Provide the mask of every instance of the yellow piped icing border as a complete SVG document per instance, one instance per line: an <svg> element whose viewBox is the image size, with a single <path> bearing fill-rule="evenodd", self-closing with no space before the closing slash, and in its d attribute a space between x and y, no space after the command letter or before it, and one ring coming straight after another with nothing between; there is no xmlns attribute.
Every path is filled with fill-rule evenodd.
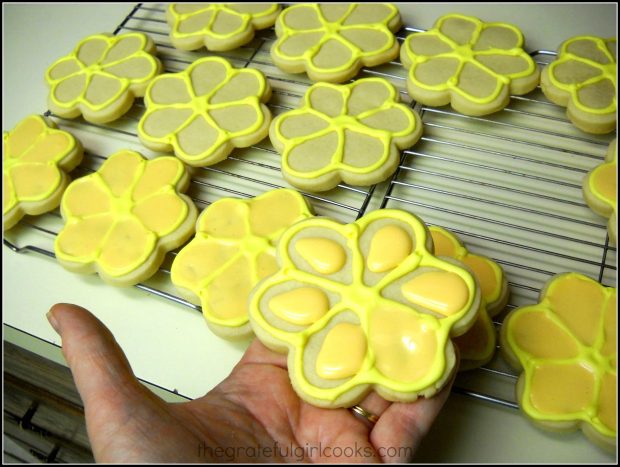
<svg viewBox="0 0 620 467"><path fill-rule="evenodd" d="M460 370L466 370L477 367L489 361L496 351L496 332L490 317L494 316L500 312L507 301L506 282L502 268L494 261L486 257L470 253L458 238L452 233L438 226L429 227L435 247L435 256L448 256L463 262L471 269L480 285L482 294L477 320L473 327L463 335L453 339L459 348L461 360ZM482 271L479 264L483 264L486 271ZM479 337L484 338L480 347Z"/></svg>
<svg viewBox="0 0 620 467"><path fill-rule="evenodd" d="M616 288L606 287L579 273L563 273L553 277L542 290L539 302L534 305L517 308L506 317L502 326L501 347L510 364L523 371L519 380L519 403L524 412L535 421L557 423L566 428L582 428L588 436L593 428L597 440L611 446L615 444L616 428L617 340L617 317ZM613 390L603 386L604 381L608 384L613 381ZM546 378L545 373L554 375Z"/></svg>
<svg viewBox="0 0 620 467"><path fill-rule="evenodd" d="M434 91L454 91L469 100L478 104L488 104L496 100L505 86L509 86L512 80L533 75L539 72L535 62L523 49L524 40L522 32L516 27L508 23L486 23L474 17L457 14L449 14L440 18L432 29L421 33L415 33L408 36L401 48L401 58L404 54L408 58L407 62L411 63L407 79L419 87ZM497 85L493 92L485 97L477 97L465 92L458 87L460 76L464 67L468 62L481 69L497 80ZM428 85L416 78L415 72L417 65L436 59L453 58L459 61L458 69L446 82L435 85ZM511 49L489 48L483 50L474 50L477 41L483 31L490 28L504 28L515 34L517 41ZM477 61L476 57L486 55L501 55L521 58L529 65L522 71L505 75L494 71ZM475 25L475 29L467 44L460 45L440 31L444 22L454 18L471 22ZM412 51L411 42L422 37L435 37L450 48L449 52L432 55L417 54Z"/></svg>
<svg viewBox="0 0 620 467"><path fill-rule="evenodd" d="M251 199L240 199L224 198L215 202L202 212L197 221L196 237L178 253L171 267L171 280L177 288L191 292L191 301L201 304L203 314L208 323L216 325L213 329L224 337L232 337L221 331L222 326L233 332L248 323L247 303L250 290L245 295L239 284L253 287L261 280L276 271L275 246L284 230L295 223L312 216L308 203L300 193L291 189L275 189ZM217 280L217 289L228 290L228 298L217 301L217 312L211 306L210 288ZM243 260L246 267L233 274L231 268L238 260ZM242 313L235 309L233 302L243 306ZM247 273L247 280L241 280L239 276Z"/></svg>
<svg viewBox="0 0 620 467"><path fill-rule="evenodd" d="M347 173L371 177L372 183L379 181L372 178L374 173L383 167L390 157L395 157L395 152L415 144L422 135L422 123L418 114L405 105L398 103L398 93L390 83L381 78L367 78L345 85L325 83L316 83L306 92L299 108L280 115L273 121L270 130L270 137L276 148L282 155L282 170L284 174L305 180L311 184L312 180L325 175L338 173L340 179L346 179ZM290 155L293 150L305 143L322 137L335 132L338 140L336 148L328 163L323 167L310 171L300 171L291 166ZM372 137L380 142L383 147L382 156L369 165L355 166L344 163L345 130L349 130ZM348 103L354 90L375 85L381 85L387 93L387 97L379 106L370 108L356 115L351 115ZM323 129L300 136L289 138L283 134L282 127L289 120L306 115L311 115L327 123ZM312 94L323 89L329 89L340 95L343 104L337 116L331 116L312 105ZM396 109L407 121L406 128L390 130L390 121L385 122L384 128L374 128L362 123L363 119L386 110ZM296 184L294 180L289 180L291 184Z"/></svg>
<svg viewBox="0 0 620 467"><path fill-rule="evenodd" d="M371 6L373 4L362 4L350 3L348 7L336 21L328 21L321 10L321 4L304 3L286 8L280 15L276 23L276 33L278 37L271 50L271 54L277 64L279 60L288 61L301 61L310 78L315 81L321 81L342 82L349 78L351 73L355 73L362 65L373 66L390 61L393 57L388 56L383 60L375 64L378 57L392 50L398 55L398 43L392 31L400 22L400 16L397 8L391 4L381 4L381 6L388 9L388 14L382 18L378 18L373 22L349 25L343 24L360 5ZM330 68L320 67L313 62L313 58L318 54L324 44L332 40L337 42L348 50L351 56L349 60L341 65ZM364 29L381 33L388 39L384 45L378 49L366 52L358 45L342 36L341 32ZM291 56L286 54L281 50L282 44L289 39L309 33L321 34L319 40L313 45L305 50L301 56ZM286 24L287 16L292 14L301 9L311 9L321 25L317 27L304 27L296 28Z"/></svg>
<svg viewBox="0 0 620 467"><path fill-rule="evenodd" d="M83 111L83 106L95 112L104 111L108 108L118 104L127 97L127 93L140 97L144 95L144 90L149 82L162 71L161 62L154 56L155 48L154 44L148 36L142 33L128 33L120 35L98 34L89 36L79 42L73 51L68 55L57 60L46 70L45 77L46 81L51 88L49 98L54 110L61 109L65 112L74 113ZM94 104L86 97L94 77L103 77L109 80L117 81L118 89L114 94L102 102ZM109 71L115 66L125 64L136 59L148 61L150 69L142 76L125 76ZM129 55L107 62L107 56L111 49L120 41L139 39L140 47ZM62 101L57 96L56 90L62 85L80 76L84 76L84 84L82 90L69 101ZM106 43L105 50L100 52L100 57L91 63L87 63L79 58L81 49L99 41ZM105 122L118 117L114 111L112 116L106 116L100 121ZM95 121L99 121L88 113L83 117ZM74 114L70 117L78 116Z"/></svg>
<svg viewBox="0 0 620 467"><path fill-rule="evenodd" d="M62 193L69 181L67 174L82 161L82 147L79 141L67 132L57 129L55 124L39 115L31 115L19 122L13 130L3 133L3 226L5 230L12 228L25 214L36 215L55 209L59 205ZM42 183L48 177L47 183Z"/></svg>
<svg viewBox="0 0 620 467"><path fill-rule="evenodd" d="M608 229L611 241L615 244L617 240L615 236L617 219L617 139L614 139L610 144L604 163L598 165L586 175L583 181L584 192L590 191L598 202L594 204L585 196L586 202L593 210L599 214L609 218Z"/></svg>
<svg viewBox="0 0 620 467"><path fill-rule="evenodd" d="M262 282L254 292L250 305L250 319L257 336L269 345L275 340L277 347L285 346L289 352L289 370L294 386L301 396L319 405L329 406L346 392L369 384L377 390L385 389L392 395L397 394L409 400L430 389L433 393L451 371L446 366L446 347L451 345L449 338L455 324L473 320L479 301L479 290L473 277L469 272L453 263L436 258L427 248L428 232L423 222L413 215L403 211L384 209L368 214L354 223L345 225L323 218L313 218L296 224L284 233L278 246L279 272ZM310 338L325 329L334 318L341 314L353 312L369 344L358 372L334 387L319 387L309 382L304 365L304 354ZM425 342L432 343L433 349L417 348L421 355L430 355L430 361L418 362L422 370L410 381L401 381L387 377L377 368L377 354L387 352L388 358L381 360L389 364L381 366L399 375L398 365L391 367L392 350L373 350L373 313L381 313L378 323L393 316L410 317L419 333L427 333L427 340L417 343L423 347ZM272 325L264 314L265 301L271 290L284 285L296 286L300 284L321 289L326 294L341 297L337 303L331 302L331 308L312 324L297 330L289 330ZM450 302L458 303L459 308L446 315L440 315L425 311L410 302L400 293L398 300L385 297L388 288L400 290L399 280L408 282L406 276L420 269L421 274L427 270L446 273L457 279L466 292L464 297ZM373 223L395 221L402 229L405 225L412 237L412 250L394 267L380 276L372 286L365 283L366 261L359 242L364 233ZM349 259L343 269L350 278L350 282L300 267L299 259L291 257L291 245L295 238L313 236L320 230L331 232L343 241ZM397 352L416 348L413 343L401 347L394 336ZM347 344L343 341L339 347L345 359ZM444 289L442 295L449 296Z"/></svg>
<svg viewBox="0 0 620 467"><path fill-rule="evenodd" d="M616 97L614 97L608 106L603 108L595 108L584 105L577 97L579 90L586 86L596 83L603 80L608 80L612 83L617 94L617 68L616 57L610 53L605 42L616 42L615 39L604 39L594 36L576 36L564 42L558 52L558 57L549 66L549 79L554 86L570 93L571 97L571 101L576 107L585 112L600 115L616 112L617 106ZM575 61L583 63L600 71L599 75L592 77L580 82L576 81L565 83L559 81L554 74L555 68L569 61ZM578 41L590 41L594 43L598 51L605 55L610 62L606 64L599 63L586 57L582 57L567 50L571 45Z"/></svg>
<svg viewBox="0 0 620 467"><path fill-rule="evenodd" d="M163 156L149 161L136 151L122 150L110 155L96 172L73 181L64 193L61 204L61 213L65 223L55 240L55 254L60 263L69 269L79 272L97 272L107 281L115 285L131 285L147 278L159 264L149 264L163 259L162 250L169 251L183 244L193 232L197 211L190 198L181 193L189 185L189 178L183 164L176 158ZM145 265L149 265L148 270L134 277Z"/></svg>
<svg viewBox="0 0 620 467"><path fill-rule="evenodd" d="M252 40L255 29L264 29L274 24L281 9L278 3L264 4L264 9L260 11L256 10L243 12L243 4L237 4L241 8L235 9L235 4L205 4L189 11L183 12L179 11L179 3L173 3L168 6L166 19L171 28L170 33L171 40L176 47L185 50L194 50L204 46L211 50L221 51L234 49ZM194 23L192 32L182 32L184 25L188 22L196 21L197 16L203 18L198 29ZM224 15L229 17L228 23L238 22L238 27L228 31L224 31L227 20L223 20L216 27L216 22ZM232 17L235 21L230 21Z"/></svg>
<svg viewBox="0 0 620 467"><path fill-rule="evenodd" d="M184 163L193 166L203 166L212 165L226 158L235 147L246 147L261 140L266 136L271 119L271 113L263 103L268 101L271 95L271 89L264 75L258 70L248 68L236 69L225 59L218 57L206 57L195 61L185 70L178 73L161 75L152 81L147 90L144 100L147 109L138 123L138 136L145 145L155 150L173 151ZM242 105L251 107L256 117L255 121L247 127L234 131L230 131L218 124L210 114L211 111L225 110ZM217 133L215 140L207 142L200 150L190 154L183 146L181 140L185 130L200 119L206 128ZM185 110L189 112L182 122L169 129L163 135L153 136L147 129L149 118L167 111L173 113ZM231 80L242 75L256 79L257 89L249 95L243 89L239 89L240 98L214 103L212 102ZM199 91L195 88L204 84L194 82L192 77L195 71L207 67L224 67L226 77L206 91ZM174 79L179 82L186 95L177 100L166 96L166 102L158 102L157 85ZM200 137L199 134L187 138Z"/></svg>

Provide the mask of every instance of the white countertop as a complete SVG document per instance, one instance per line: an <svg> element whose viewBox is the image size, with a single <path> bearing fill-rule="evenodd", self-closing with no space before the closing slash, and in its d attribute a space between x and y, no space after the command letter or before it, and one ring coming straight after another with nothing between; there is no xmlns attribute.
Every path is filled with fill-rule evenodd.
<svg viewBox="0 0 620 467"><path fill-rule="evenodd" d="M53 259L31 252L17 254L3 246L3 337L60 362L59 339L47 322L45 314L55 302L72 302L89 309L109 327L126 353L135 372L140 379L162 389L161 394L174 400L173 391L188 397L201 396L226 376L245 350L247 342L230 343L212 335L199 313L135 288L120 289L105 285L97 276L80 276L65 271ZM70 52L79 40L93 33L112 32L132 8L132 4L5 4L3 11L3 130L8 130L29 114L46 111L47 90L43 73L53 61ZM572 462L576 463L613 462L615 458L590 444L579 432L566 435L551 434L536 429L516 410L454 394L421 449L418 460L430 462ZM616 34L616 4L463 4L398 4L407 25L427 29L442 13L453 12L471 14L488 21L507 21L519 26L525 34L527 50L554 50L564 40L580 33L610 37ZM16 238L20 245L27 244L29 233L20 231ZM97 149L106 153L106 146Z"/></svg>

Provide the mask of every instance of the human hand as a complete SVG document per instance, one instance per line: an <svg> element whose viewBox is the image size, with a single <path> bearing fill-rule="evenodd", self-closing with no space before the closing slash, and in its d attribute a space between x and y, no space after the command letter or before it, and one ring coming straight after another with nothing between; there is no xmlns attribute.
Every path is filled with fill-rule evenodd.
<svg viewBox="0 0 620 467"><path fill-rule="evenodd" d="M48 315L49 321L62 338L63 351L84 404L88 434L95 458L99 462L147 462L170 463L193 462L263 462L286 461L309 462L402 462L411 460L417 446L428 431L448 396L450 388L446 387L435 396L428 399L421 398L412 403L391 403L372 393L358 405L379 417L375 425L345 409L321 409L299 400L290 383L285 356L272 352L255 339L228 377L203 397L185 403L167 403L151 392L136 379L123 352L108 329L88 311L75 305L57 304L52 307Z"/></svg>

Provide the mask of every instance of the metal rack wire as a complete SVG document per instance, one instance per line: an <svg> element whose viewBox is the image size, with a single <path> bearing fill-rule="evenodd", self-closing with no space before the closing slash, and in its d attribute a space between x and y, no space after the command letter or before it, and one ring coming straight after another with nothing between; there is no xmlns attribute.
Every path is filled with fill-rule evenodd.
<svg viewBox="0 0 620 467"><path fill-rule="evenodd" d="M616 249L609 245L605 220L590 211L581 195L581 178L603 160L611 136L593 136L578 132L566 118L563 109L548 102L539 90L524 96L513 96L509 108L485 118L465 117L446 108L428 108L412 102L405 90L406 71L397 61L369 70L363 69L360 76L380 76L392 82L400 91L401 100L412 105L422 116L425 128L423 139L412 149L404 151L399 168L388 182L367 188L352 187L343 184L324 194L304 193L318 213L349 223L374 208L398 208L414 212L430 225L439 225L456 233L471 251L491 257L505 269L512 295L507 310L536 301L540 289L553 274L565 271L578 271L611 286L616 280ZM214 166L193 171L189 194L200 210L223 196L251 197L273 188L288 186L280 176L279 155L266 140L250 148L235 151L227 160ZM81 119L66 120L48 113L60 126L74 133L86 147L85 160L73 175L79 176L93 171L118 148L131 148L150 156L156 155L142 146L138 140L136 126L145 107L137 101L132 110L118 121L105 125L94 125ZM276 68L271 61L268 50L275 39L273 29L259 32L251 43L234 51L221 54L235 66L258 68L268 77L274 94L268 105L274 115L293 108L311 84L305 75L289 75ZM154 39L166 72L180 71L200 57L213 54L205 50L187 52L174 49L169 41L164 6L157 4L138 4L113 33L136 31L148 34ZM515 376L498 356L484 368L459 375L455 391L486 401L515 408L514 393ZM21 222L4 244L16 252L31 251L54 258L52 240L63 225L60 215L56 212ZM198 307L178 297L168 280L169 267L176 253L172 252L156 276L137 288L200 311ZM553 52L539 51L531 53L543 65L553 57ZM406 28L398 34L400 40L420 29ZM494 323L499 328L502 318L501 314Z"/></svg>

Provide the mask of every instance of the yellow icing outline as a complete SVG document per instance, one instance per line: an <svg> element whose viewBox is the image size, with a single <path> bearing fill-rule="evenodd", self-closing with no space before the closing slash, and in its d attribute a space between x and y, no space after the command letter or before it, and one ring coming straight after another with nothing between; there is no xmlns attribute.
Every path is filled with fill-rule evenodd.
<svg viewBox="0 0 620 467"><path fill-rule="evenodd" d="M397 93L394 87L382 78L365 78L346 85L342 85L327 83L317 83L308 89L302 101L302 107L285 113L277 117L272 123L276 137L284 147L282 154L282 171L298 178L313 179L337 171L348 172L356 174L370 174L381 168L389 157L392 143L400 149L393 141L394 138L414 133L417 127L419 118L413 110L397 101ZM290 153L299 145L313 139L321 137L332 132L336 132L338 136L338 144L329 164L311 172L300 172L291 167L289 161ZM345 141L344 134L345 130L351 130L377 139L382 143L384 150L381 158L371 165L363 167L348 165L343 162ZM368 83L379 83L389 90L389 97L378 107L365 111L353 117L348 114L348 101L354 88ZM280 129L286 119L307 113L315 116L329 123L327 127L314 133L303 136L288 138L283 135ZM410 122L406 129L396 132L372 128L362 123L361 120L379 112L398 107ZM313 91L320 88L330 88L342 95L343 107L338 117L331 117L313 108L311 101L311 95Z"/></svg>
<svg viewBox="0 0 620 467"><path fill-rule="evenodd" d="M145 260L152 254L158 245L161 237L147 227L138 216L133 214L133 209L141 202L151 197L164 193L174 193L181 201L182 209L176 222L165 236L179 228L191 214L192 210L187 200L182 197L177 191L185 173L185 168L179 160L171 157L166 157L150 160L135 151L127 150L121 150L111 155L107 159L96 172L76 180L70 184L62 198L61 211L65 224L57 236L54 245L55 253L57 258L68 263L76 263L86 265L91 264L100 265L105 273L112 277L120 277L130 273L143 265ZM107 267L100 259L101 250L116 225L127 218L131 218L139 223L149 235L150 241L148 247L144 249L142 256L135 264L127 266L122 270ZM59 247L63 232L68 225L79 224L82 220L100 216L109 216L113 217L106 233L94 251L81 257L76 257L66 253ZM133 201L133 194L145 171L148 164L155 162L162 159L171 159L176 166L176 173L171 182L161 186L158 190L152 191L149 196L138 201ZM98 187L98 191L106 194L111 208L105 212L98 212L87 215L73 215L68 203L73 191L77 185L91 183ZM109 164L117 158L126 157L133 157L137 155L140 159L140 163L136 168L131 182L121 197L114 195L102 176L100 172Z"/></svg>
<svg viewBox="0 0 620 467"><path fill-rule="evenodd" d="M137 128L140 139L158 144L165 144L172 147L175 155L185 162L191 165L197 161L208 159L224 144L239 136L244 136L255 132L262 127L267 120L271 118L270 114L263 111L261 104L268 94L270 89L264 76L259 70L248 68L236 69L225 59L213 56L200 59L195 61L183 71L176 73L163 74L155 78L148 86L144 99L146 109L139 122ZM182 150L178 140L178 134L193 122L198 117L203 117L218 134L216 141L208 150L196 155L191 155ZM213 118L209 115L209 111L231 107L231 104L240 105L248 105L253 108L258 118L252 126L238 132L227 131L218 126ZM161 137L154 137L148 134L144 128L144 124L149 116L157 111L168 109L190 109L193 113L177 129ZM209 99L238 75L249 73L255 77L259 85L258 94L238 100L214 104L208 103ZM197 96L192 85L191 74L195 68L206 63L218 63L224 66L226 70L226 78L205 95ZM151 96L153 88L162 79L181 79L190 97L190 102L186 103L158 104L154 102ZM215 162L208 160L200 165L208 165L220 161L219 157Z"/></svg>
<svg viewBox="0 0 620 467"><path fill-rule="evenodd" d="M430 226L431 238L435 232L448 240L454 249L454 254L449 256L461 261L468 257L475 257L484 261L493 271L496 279L493 293L486 297L481 289L481 300L477 319L482 321L483 326L487 336L487 340L484 349L478 352L465 348L461 348L461 359L477 362L489 359L495 351L496 345L496 338L495 329L490 319L490 314L488 308L488 304L496 301L500 298L502 291L504 273L500 266L494 261L484 256L478 255L471 253L457 237L452 232L437 226ZM475 278L479 280L474 271L473 271Z"/></svg>
<svg viewBox="0 0 620 467"><path fill-rule="evenodd" d="M532 75L537 69L536 63L522 48L524 43L523 34L518 28L508 23L495 22L491 23L486 23L474 17L457 14L449 14L440 18L432 29L428 31L409 35L402 46L411 61L411 65L408 74L408 79L418 87L433 91L454 91L468 100L477 104L488 104L497 99L504 86L509 86L512 80ZM470 64L485 71L497 81L497 85L492 94L484 98L472 96L458 87L459 77L466 64ZM459 64L454 75L444 83L433 85L428 85L414 77L417 65L437 58L450 58L459 60ZM499 27L508 29L515 33L518 39L514 47L510 50L494 48L482 51L472 50L484 29ZM479 55L502 55L522 58L528 63L528 67L523 71L507 75L496 73L474 58ZM462 46L458 44L441 32L441 27L445 21L453 18L460 19L475 23L476 28L467 44ZM431 56L415 54L409 46L414 37L435 36L451 47L452 51Z"/></svg>
<svg viewBox="0 0 620 467"><path fill-rule="evenodd" d="M368 384L381 386L403 393L413 393L426 389L439 381L446 372L445 349L449 342L451 328L469 312L478 290L475 280L469 272L453 264L435 257L428 251L426 243L429 235L423 222L413 215L404 211L387 209L370 212L354 223L344 225L325 218L313 218L294 225L284 233L278 246L278 257L280 261L280 271L264 281L255 289L250 305L250 314L253 327L258 327L282 344L286 344L293 355L294 364L289 366L289 371L299 389L304 393L316 399L332 401L355 387ZM372 310L383 306L412 313L435 331L438 350L434 357L433 368L423 377L410 383L396 381L383 376L374 366L374 352L369 344L359 372L340 385L333 388L322 388L312 385L304 375L303 356L308 338L327 326L333 317L347 310L355 313L366 336L368 336ZM420 267L430 267L457 274L465 283L469 292L468 302L460 311L449 316L438 318L382 296L381 292L386 286ZM321 319L298 332L288 332L272 326L264 317L259 306L262 296L273 287L290 281L317 286L338 295L340 299ZM288 252L290 243L297 234L305 229L325 228L336 232L346 241L351 261L352 284L347 285L297 269ZM363 283L365 263L358 241L369 224L383 219L393 219L404 223L411 228L415 238L413 251L400 265L386 274L373 287Z"/></svg>
<svg viewBox="0 0 620 467"><path fill-rule="evenodd" d="M579 109L584 112L600 115L616 112L617 107L616 94L608 106L604 108L595 108L586 106L579 100L578 95L579 90L584 87L606 79L612 82L617 95L617 65L615 57L609 52L605 42L611 41L615 42L615 39L605 39L595 36L586 36L584 35L571 38L564 42L559 50L557 59L549 65L549 71L548 75L551 82L555 87L570 93L571 97L571 102ZM601 74L588 79L579 83L562 83L555 76L554 72L556 67L570 60L583 63L589 66L600 70ZM605 65L567 51L568 47L575 42L585 40L591 41L595 43L598 50L602 52L609 60L609 64Z"/></svg>
<svg viewBox="0 0 620 467"><path fill-rule="evenodd" d="M180 13L175 10L175 3L169 5L168 10L174 18L174 24L171 25L171 35L179 39L195 36L211 36L218 39L229 39L250 29L249 26L253 29L264 29L258 28L254 25L255 18L260 18L275 13L280 8L277 3L269 4L269 8L259 13L241 13L233 9L229 8L227 4L208 4L204 8L188 13ZM223 11L232 15L240 17L242 22L241 26L237 29L226 34L221 34L213 31L212 26L216 18L219 11ZM181 33L178 30L182 22L188 18L205 12L210 10L214 12L210 18L208 24L204 25L200 30L190 33Z"/></svg>
<svg viewBox="0 0 620 467"><path fill-rule="evenodd" d="M89 36L79 42L73 51L68 55L57 60L46 69L45 78L51 89L49 96L53 103L59 107L71 110L82 104L95 111L99 111L106 108L118 100L130 89L131 85L149 81L159 74L160 68L159 60L144 50L148 42L147 36L141 33L128 33L123 35L113 36L102 34L97 34ZM113 97L102 103L94 105L85 98L91 82L95 75L100 75L120 82L120 89ZM105 71L105 69L132 58L145 58L152 66L152 71L143 78L122 78ZM101 64L112 47L118 42L129 37L138 37L142 46L138 52L109 63ZM79 75L85 75L85 85L79 96L69 102L64 102L57 99L54 92L62 82ZM78 53L81 47L90 40L103 40L108 44L100 60L88 66L79 60ZM57 79L51 78L51 71L60 63L68 60L73 60L80 66L79 70Z"/></svg>
<svg viewBox="0 0 620 467"><path fill-rule="evenodd" d="M276 31L278 37L272 48L272 53L283 60L301 59L304 63L304 70L309 70L317 74L342 72L353 68L357 62L361 61L363 65L367 65L364 59L378 55L394 47L396 39L393 33L388 26L389 22L399 15L398 9L393 4L381 4L390 8L391 12L386 18L379 22L359 24L344 27L342 23L348 19L358 5L354 3L349 4L349 8L338 21L330 22L325 19L318 4L306 3L291 6L285 9L278 17ZM351 58L346 64L332 68L325 68L314 65L313 59L324 43L330 40L335 40L351 51ZM369 52L364 52L344 37L339 34L340 29L346 31L352 29L367 29L380 32L390 39L381 49ZM293 56L287 55L280 51L281 44L291 37L300 34L311 33L314 32L322 32L322 37L315 45L309 48L301 56ZM297 8L311 8L316 10L317 17L321 23L320 28L297 30L285 24L286 15Z"/></svg>
<svg viewBox="0 0 620 467"><path fill-rule="evenodd" d="M11 130L3 133L3 178L6 177L9 193L8 200L4 200L7 204L3 206L3 215L6 216L11 210L18 209L16 224L25 214L36 214L27 207L22 206L23 202L41 201L51 197L59 190L63 188L63 180L67 179L66 171L62 169L64 164L69 161L64 160L75 158L79 161L72 165L77 165L81 159L81 154L73 155L81 147L75 137L68 132L57 129L53 122L49 122L40 115L30 115L22 120ZM11 174L13 168L21 165L38 165L53 166L56 170L57 177L45 192L35 197L20 198L17 194L16 185ZM22 157L27 154L44 136L60 134L66 137L67 147L46 162L22 161ZM14 154L10 144L11 135L15 133L22 125L26 124L30 120L37 120L41 126L41 130L25 149L19 154ZM54 209L56 205L46 210L47 211Z"/></svg>
<svg viewBox="0 0 620 467"><path fill-rule="evenodd" d="M595 182L596 178L595 175L600 171L609 166L616 166L616 168L612 171L617 174L617 145L614 150L609 153L611 157L607 157L605 162L594 168L587 176L587 182L593 194L603 202L611 206L613 212L617 212L617 198L610 198L606 196L600 191L599 186Z"/></svg>
<svg viewBox="0 0 620 467"><path fill-rule="evenodd" d="M523 395L520 399L520 405L527 415L536 420L543 421L579 421L586 422L602 435L615 438L616 432L608 428L598 420L599 395L604 373L608 373L617 377L617 371L612 362L618 355L605 357L599 353L604 343L605 335L605 323L604 312L600 313L600 321L595 343L591 346L584 344L557 315L550 304L549 296L553 295L553 290L563 281L575 278L595 284L604 296L602 310L606 309L607 302L615 295L616 289L611 287L606 287L587 277L577 273L564 273L554 277L542 291L539 303L514 310L503 324L506 328L505 341L522 366L521 378L524 378L524 386ZM585 362L590 369L596 369L592 372L595 380L595 395L587 408L577 413L557 414L551 414L540 411L531 404L531 396L533 372L539 365L548 364L562 364L577 365ZM569 336L577 349L577 355L573 357L551 359L539 358L521 349L516 341L512 331L512 323L518 316L532 312L541 313L556 326ZM592 353L597 353L597 358L590 357Z"/></svg>
<svg viewBox="0 0 620 467"><path fill-rule="evenodd" d="M204 304L202 293L221 272L227 268L241 257L249 257L252 270L251 274L254 284L259 282L257 259L264 253L275 253L275 246L282 233L282 228L266 236L261 236L254 234L250 220L250 206L257 201L262 201L285 192L289 193L295 200L300 212L296 222L313 216L308 204L301 194L295 190L283 188L269 191L251 199L245 199L223 198L216 201L202 212L196 223L196 236L184 249L197 242L201 243L211 241L218 242L227 246L234 245L238 247L238 251L216 269L210 272L208 276L200 279L199 283L194 288L186 281L177 280L175 270L181 267L181 262L184 258L182 249L177 256L171 268L171 280L176 287L184 287L193 292L201 301L203 314L206 320L214 324L231 328L240 327L248 323L250 319L248 315L230 319L216 317ZM244 207L243 221L245 235L241 238L220 238L206 233L200 229L204 217L211 208L217 206L223 202L228 203L234 202Z"/></svg>

